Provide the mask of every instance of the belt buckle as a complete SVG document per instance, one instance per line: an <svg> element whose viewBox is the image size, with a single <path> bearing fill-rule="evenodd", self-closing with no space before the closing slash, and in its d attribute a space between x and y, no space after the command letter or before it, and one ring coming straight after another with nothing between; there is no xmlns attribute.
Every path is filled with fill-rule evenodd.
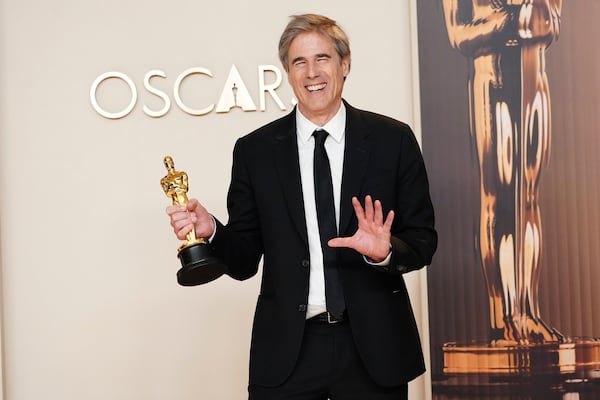
<svg viewBox="0 0 600 400"><path fill-rule="evenodd" d="M332 319L332 316L330 312L327 312L327 320L328 324L336 324L340 322L340 320L338 319Z"/></svg>

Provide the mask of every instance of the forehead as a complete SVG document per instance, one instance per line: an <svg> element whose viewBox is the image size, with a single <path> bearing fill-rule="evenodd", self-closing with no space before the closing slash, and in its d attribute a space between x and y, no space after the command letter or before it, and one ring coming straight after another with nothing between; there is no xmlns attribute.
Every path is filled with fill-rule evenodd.
<svg viewBox="0 0 600 400"><path fill-rule="evenodd" d="M303 32L296 36L291 42L288 54L290 60L299 57L308 57L325 53L332 55L335 53L335 44L332 38L317 32Z"/></svg>

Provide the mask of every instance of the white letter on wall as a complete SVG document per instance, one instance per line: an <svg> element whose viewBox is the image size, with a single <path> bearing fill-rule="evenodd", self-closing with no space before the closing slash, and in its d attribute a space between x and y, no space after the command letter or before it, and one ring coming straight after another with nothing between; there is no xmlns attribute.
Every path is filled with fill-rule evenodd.
<svg viewBox="0 0 600 400"><path fill-rule="evenodd" d="M144 80L144 87L151 93L159 97L163 100L164 104L163 108L157 111L152 110L144 104L143 109L144 113L152 117L157 118L164 116L169 110L171 106L171 102L167 94L157 89L150 84L151 78L156 76L166 78L166 74L161 70L151 70L145 75Z"/></svg>
<svg viewBox="0 0 600 400"><path fill-rule="evenodd" d="M282 81L282 75L279 69L272 65L261 65L258 67L259 71L259 80L260 102L260 110L265 111L266 107L265 103L266 99L265 93L268 92L277 104L282 111L285 111L286 109L283 103L275 91L280 85ZM269 85L265 85L265 71L270 71L276 74L276 78L275 82Z"/></svg>
<svg viewBox="0 0 600 400"><path fill-rule="evenodd" d="M195 74L207 75L207 76L211 77L213 76L210 70L200 67L193 67L186 70L179 75L175 83L174 90L174 94L175 100L179 107L185 112L191 115L199 116L204 115L212 111L214 104L208 106L199 110L190 108L184 104L180 97L180 87L182 82L187 76Z"/></svg>
<svg viewBox="0 0 600 400"><path fill-rule="evenodd" d="M90 90L90 100L94 109L102 116L109 119L119 119L129 114L133 109L137 101L137 91L134 82L124 73L113 71L115 72L106 72L97 77L93 83ZM101 108L97 101L96 94L98 86L104 81L112 78L121 79L129 86L131 93L131 100L128 106L123 110L119 112L109 112Z"/></svg>
<svg viewBox="0 0 600 400"><path fill-rule="evenodd" d="M232 65L229 75L225 83L224 87L217 105L216 112L219 113L224 113L229 112L231 108L236 106L240 107L245 111L256 111L256 106L251 97L235 65Z"/></svg>

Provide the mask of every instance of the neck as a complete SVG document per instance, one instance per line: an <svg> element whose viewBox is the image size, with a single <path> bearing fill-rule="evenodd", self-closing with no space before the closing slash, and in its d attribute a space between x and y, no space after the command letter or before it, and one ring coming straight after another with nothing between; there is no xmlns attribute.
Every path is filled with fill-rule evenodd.
<svg viewBox="0 0 600 400"><path fill-rule="evenodd" d="M342 104L340 99L340 102L333 112L307 112L299 103L298 107L302 115L307 119L317 126L322 127L327 124L330 120L334 118L339 111Z"/></svg>

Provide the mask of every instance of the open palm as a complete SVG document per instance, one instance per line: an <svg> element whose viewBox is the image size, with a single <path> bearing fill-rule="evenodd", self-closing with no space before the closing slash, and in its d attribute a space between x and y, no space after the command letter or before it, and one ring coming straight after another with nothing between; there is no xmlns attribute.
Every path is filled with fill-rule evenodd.
<svg viewBox="0 0 600 400"><path fill-rule="evenodd" d="M378 262L382 261L388 256L390 249L391 226L393 222L394 214L393 210L389 211L384 222L382 204L378 199L374 201L370 195L365 196L365 204L364 209L356 197L352 197L352 202L358 221L358 228L354 235L350 237L340 237L331 239L327 244L331 247L345 247L354 249L374 262Z"/></svg>

